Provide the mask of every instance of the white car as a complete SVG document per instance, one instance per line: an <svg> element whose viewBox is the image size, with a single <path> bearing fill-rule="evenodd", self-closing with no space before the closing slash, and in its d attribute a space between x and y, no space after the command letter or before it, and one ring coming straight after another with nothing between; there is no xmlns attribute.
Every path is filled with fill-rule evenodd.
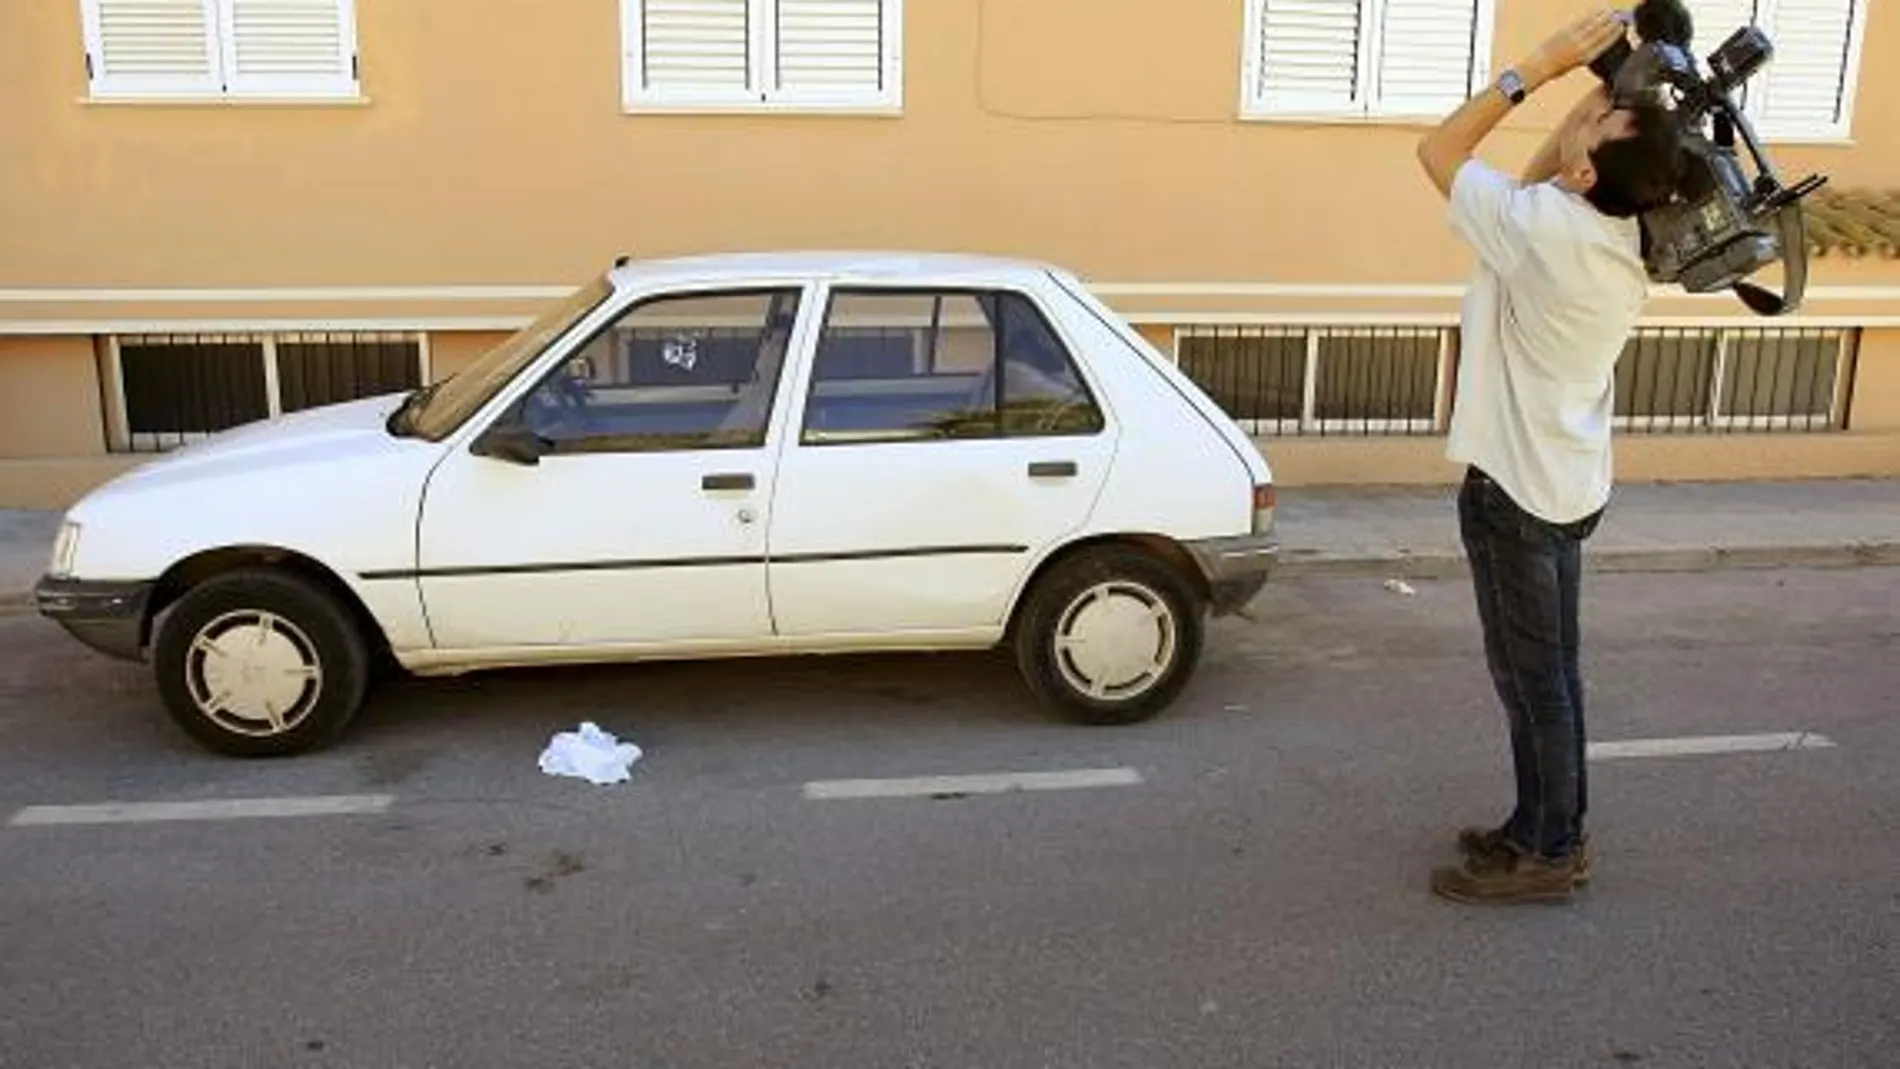
<svg viewBox="0 0 1900 1069"><path fill-rule="evenodd" d="M1036 697L1082 723L1129 723L1155 715L1177 696L1200 660L1205 617L1241 611L1266 584L1276 557L1271 469L1253 441L1170 362L1061 269L1009 259L902 253L726 254L615 265L460 373L421 390L322 407L234 429L136 468L90 493L70 509L36 598L39 611L100 652L152 664L166 709L192 737L216 752L259 757L307 750L334 741L360 707L379 663L424 676L549 663L1009 647Z"/></svg>

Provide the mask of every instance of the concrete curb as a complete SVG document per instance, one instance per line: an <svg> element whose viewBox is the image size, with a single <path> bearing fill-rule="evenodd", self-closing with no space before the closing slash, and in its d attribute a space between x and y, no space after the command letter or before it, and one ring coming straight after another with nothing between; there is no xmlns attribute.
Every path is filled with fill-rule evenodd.
<svg viewBox="0 0 1900 1069"><path fill-rule="evenodd" d="M1827 544L1772 546L1651 547L1585 550L1585 571L1600 574L1677 573L1784 568L1841 568L1900 565L1900 541L1880 541ZM1442 579L1463 577L1469 572L1461 551L1375 553L1349 556L1317 552L1284 554L1275 578L1363 578Z"/></svg>
<svg viewBox="0 0 1900 1069"><path fill-rule="evenodd" d="M1696 548L1658 547L1585 550L1585 571L1600 574L1679 573L1786 568L1839 568L1900 566L1900 539L1832 544ZM1334 578L1462 579L1468 572L1461 551L1366 553L1349 556L1316 551L1285 551L1275 573L1275 579ZM0 592L0 616L27 614L35 610L32 591Z"/></svg>

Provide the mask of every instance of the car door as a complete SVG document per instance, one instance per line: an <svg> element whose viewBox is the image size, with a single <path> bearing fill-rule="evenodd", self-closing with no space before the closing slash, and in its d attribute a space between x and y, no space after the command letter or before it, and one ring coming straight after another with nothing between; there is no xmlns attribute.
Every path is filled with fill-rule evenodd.
<svg viewBox="0 0 1900 1069"><path fill-rule="evenodd" d="M549 371L476 442L447 456L430 479L419 524L419 581L435 644L450 649L752 642L772 635L764 564L767 512L775 481L773 426L784 361L802 292L791 288L677 292L637 301Z"/></svg>
<svg viewBox="0 0 1900 1069"><path fill-rule="evenodd" d="M1084 524L1107 475L1116 444L1112 420L1058 334L1030 295L1006 289L843 287L827 291L822 325L795 398L802 408L782 454L769 541L769 581L777 629L784 636L966 630L999 624L1022 573L1051 546Z"/></svg>

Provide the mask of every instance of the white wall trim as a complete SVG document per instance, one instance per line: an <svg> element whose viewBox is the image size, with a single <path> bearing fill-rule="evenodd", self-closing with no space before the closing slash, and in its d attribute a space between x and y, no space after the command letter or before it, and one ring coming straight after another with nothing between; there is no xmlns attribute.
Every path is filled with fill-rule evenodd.
<svg viewBox="0 0 1900 1069"><path fill-rule="evenodd" d="M403 301L557 300L570 294L575 287L558 285L444 285L436 286L379 286L198 288L0 288L0 304L67 303L265 303ZM1340 284L1268 282L1105 282L1084 283L1097 296L1221 297L1461 299L1467 290L1465 284ZM1900 285L1810 286L1807 301L1900 300ZM1688 294L1667 286L1651 290L1653 300L1734 301L1732 293Z"/></svg>
<svg viewBox="0 0 1900 1069"><path fill-rule="evenodd" d="M1417 313L1281 312L1265 313L1217 312L1179 313L1121 313L1130 323L1181 328L1235 326L1337 327L1342 326L1397 327L1458 327L1460 320L1456 312ZM1666 327L1742 329L1900 327L1900 315L1795 315L1778 317L1665 315L1639 317L1639 327Z"/></svg>
<svg viewBox="0 0 1900 1069"><path fill-rule="evenodd" d="M1101 283L1084 283L1098 296L1235 297L1291 297L1344 299L1367 298L1462 299L1468 288L1462 284L1315 284L1252 282L1224 283ZM1807 289L1804 301L1900 300L1900 285L1868 286L1812 286ZM1691 294L1672 287L1653 287L1650 292L1651 300L1736 301L1732 292Z"/></svg>
<svg viewBox="0 0 1900 1069"><path fill-rule="evenodd" d="M1251 282L1218 282L1140 283L1110 282L1090 283L1085 281L1085 286L1099 296L1244 297L1248 296L1342 298L1370 297L1461 298L1467 288L1462 285L1426 284L1326 284Z"/></svg>
<svg viewBox="0 0 1900 1069"><path fill-rule="evenodd" d="M514 331L530 323L534 316L524 314L511 316L452 316L388 318L158 319L147 318L67 320L0 319L0 336L50 336L107 334L221 333L228 332L258 333L296 331L381 332L462 331Z"/></svg>
<svg viewBox="0 0 1900 1069"><path fill-rule="evenodd" d="M305 331L371 332L486 331L512 332L532 322L532 315L466 316L399 318L154 319L0 320L0 337L189 333L259 333ZM1316 311L1266 313L1214 310L1203 312L1120 312L1131 324L1176 327L1232 325L1445 327L1459 325L1457 312L1371 313ZM1900 328L1900 315L1798 315L1769 318L1738 314L1729 316L1647 316L1638 321L1641 326L1696 327L1779 327Z"/></svg>
<svg viewBox="0 0 1900 1069"><path fill-rule="evenodd" d="M24 288L0 289L0 303L81 303L126 302L131 303L381 301L427 300L549 300L569 296L576 286L496 285L440 285L420 286L253 287L249 288Z"/></svg>

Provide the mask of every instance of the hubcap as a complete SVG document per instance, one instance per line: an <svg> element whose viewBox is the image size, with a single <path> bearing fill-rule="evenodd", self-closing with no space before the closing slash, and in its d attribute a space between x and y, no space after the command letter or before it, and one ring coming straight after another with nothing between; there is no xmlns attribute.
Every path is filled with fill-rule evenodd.
<svg viewBox="0 0 1900 1069"><path fill-rule="evenodd" d="M1055 659L1058 670L1071 687L1097 701L1122 701L1138 697L1158 683L1174 660L1177 640L1176 622L1170 606L1158 593L1140 584L1119 580L1096 584L1073 601L1058 622L1055 641Z"/></svg>
<svg viewBox="0 0 1900 1069"><path fill-rule="evenodd" d="M263 611L245 610L224 614L202 627L194 638L186 661L186 680L198 711L228 731L260 737L277 735L295 728L310 713L321 693L322 673L314 645L304 632L288 620Z"/></svg>

